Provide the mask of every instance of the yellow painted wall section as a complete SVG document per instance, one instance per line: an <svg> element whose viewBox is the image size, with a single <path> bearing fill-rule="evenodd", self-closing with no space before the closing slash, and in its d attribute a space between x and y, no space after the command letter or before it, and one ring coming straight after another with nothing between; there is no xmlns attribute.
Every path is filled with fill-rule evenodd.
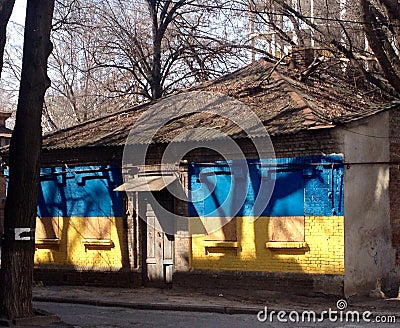
<svg viewBox="0 0 400 328"><path fill-rule="evenodd" d="M236 217L237 243L207 243L204 235L196 235L192 236L191 253L191 268L196 269L277 272L295 272L319 274L344 274L344 216L338 216L318 217L313 216L305 218L304 231L304 243L281 243L279 248L268 248L268 224L270 219L262 216L253 222L252 218L246 217Z"/></svg>
<svg viewBox="0 0 400 328"><path fill-rule="evenodd" d="M110 222L110 238L106 240L102 240L102 243L85 244L85 220L88 218L80 217L69 217L67 218L59 218L58 222L59 226L59 244L46 243L46 240L42 240L42 244L38 240L36 245L35 262L36 266L52 265L72 267L77 269L94 270L117 270L122 267L123 227L123 219L120 217L115 217L109 218Z"/></svg>

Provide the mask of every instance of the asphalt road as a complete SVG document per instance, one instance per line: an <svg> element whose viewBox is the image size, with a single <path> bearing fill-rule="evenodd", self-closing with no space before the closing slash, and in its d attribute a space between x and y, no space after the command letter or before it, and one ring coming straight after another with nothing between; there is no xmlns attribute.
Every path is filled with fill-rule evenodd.
<svg viewBox="0 0 400 328"><path fill-rule="evenodd" d="M364 327L371 328L376 327L389 328L398 327L399 323L385 324L379 324L375 322L367 323L335 323L331 322L327 319L321 323L305 322L301 323L285 322L279 322L278 318L274 317L273 322L266 321L261 323L255 315L233 314L235 315L212 313L169 311L139 310L123 308L109 307L102 307L86 305L55 303L36 302L35 307L41 309L57 314L65 323L70 324L76 328L85 327L107 328L114 327L167 327L178 328L182 327L199 328L210 328L217 327L226 328L253 327L267 327L272 328L295 327L303 328L310 327L327 327L353 328Z"/></svg>

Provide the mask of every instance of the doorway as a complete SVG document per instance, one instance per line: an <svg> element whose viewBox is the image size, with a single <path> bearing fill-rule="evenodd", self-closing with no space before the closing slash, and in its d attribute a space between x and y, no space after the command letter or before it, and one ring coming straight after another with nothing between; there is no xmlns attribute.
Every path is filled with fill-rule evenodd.
<svg viewBox="0 0 400 328"><path fill-rule="evenodd" d="M159 191L143 192L139 192L139 201L141 204L142 213L138 214L145 218L142 231L143 235L142 241L143 269L143 282L145 286L162 287L168 287L172 284L174 253L174 235L170 228L173 223L174 203L174 198L167 187ZM157 210L157 206L154 206L154 200L172 215L166 214ZM169 228L166 228L166 223Z"/></svg>

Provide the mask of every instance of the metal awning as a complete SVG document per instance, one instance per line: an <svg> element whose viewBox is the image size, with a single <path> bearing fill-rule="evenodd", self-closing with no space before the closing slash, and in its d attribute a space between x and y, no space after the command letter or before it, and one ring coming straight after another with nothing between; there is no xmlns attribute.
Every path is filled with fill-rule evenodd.
<svg viewBox="0 0 400 328"><path fill-rule="evenodd" d="M156 176L148 176L134 177L130 179L121 185L114 189L114 191L126 191L130 192L151 191L159 191L161 190L176 180L178 179L175 175L171 175L163 176L158 175Z"/></svg>

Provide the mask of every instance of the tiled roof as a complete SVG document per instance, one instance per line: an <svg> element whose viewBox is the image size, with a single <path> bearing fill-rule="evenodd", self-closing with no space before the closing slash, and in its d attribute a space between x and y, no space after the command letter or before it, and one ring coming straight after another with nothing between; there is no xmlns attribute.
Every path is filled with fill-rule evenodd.
<svg viewBox="0 0 400 328"><path fill-rule="evenodd" d="M255 113L271 135L293 134L303 130L325 128L331 128L338 124L345 123L367 117L388 109L400 107L400 103L392 101L374 92L358 87L342 76L340 72L335 74L327 68L311 76L305 82L301 82L295 77L298 72L285 66L275 66L265 60L260 60L235 72L180 92L176 95L128 109L69 128L46 135L43 141L43 149L56 149L98 146L124 146L130 130L143 114L154 111L154 119L134 127L136 132L130 139L131 144L149 143L145 133L164 119L165 123L153 138L151 142L167 143L186 131L186 140L196 140L211 139L219 135L214 131L220 131L234 138L247 137L245 133L235 124L229 120L216 114L195 111L195 103L201 103L205 99L198 99L187 102L194 109L179 117L169 120L164 108L169 101L174 104L185 98L208 97L203 91L226 95L248 106L246 110ZM204 130L191 133L197 127L204 127ZM251 117L245 111L242 117Z"/></svg>

